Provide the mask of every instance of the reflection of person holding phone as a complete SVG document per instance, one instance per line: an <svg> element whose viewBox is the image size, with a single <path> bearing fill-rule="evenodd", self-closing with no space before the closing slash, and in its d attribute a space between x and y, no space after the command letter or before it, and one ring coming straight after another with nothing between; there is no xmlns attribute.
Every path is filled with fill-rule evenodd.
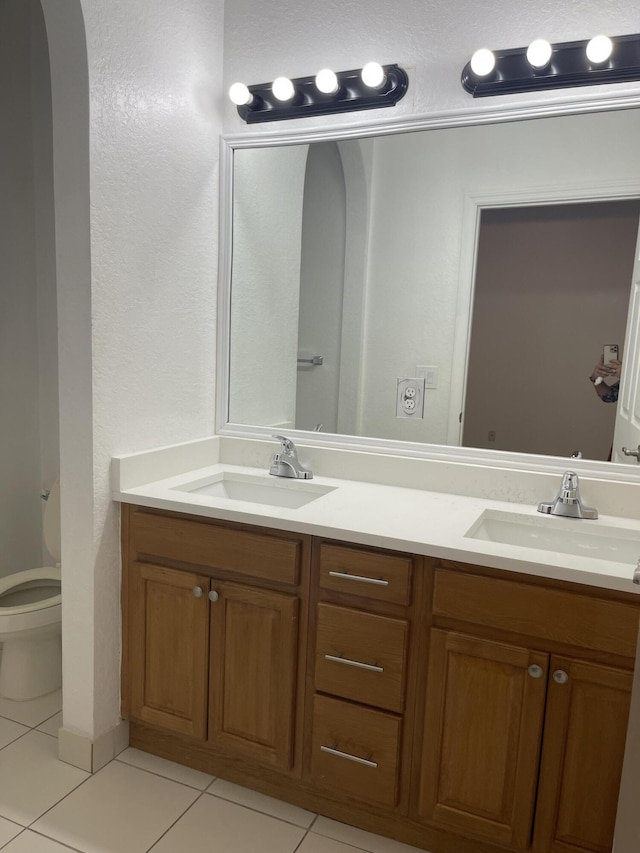
<svg viewBox="0 0 640 853"><path fill-rule="evenodd" d="M604 347L602 358L591 373L590 380L593 384L597 394L604 403L615 403L618 399L619 388L622 364L618 357L619 353L619 349L617 345L608 345Z"/></svg>

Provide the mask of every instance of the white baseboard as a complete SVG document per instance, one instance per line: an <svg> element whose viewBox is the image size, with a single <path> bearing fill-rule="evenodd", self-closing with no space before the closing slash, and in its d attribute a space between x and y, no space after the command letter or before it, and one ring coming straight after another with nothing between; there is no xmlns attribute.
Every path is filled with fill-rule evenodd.
<svg viewBox="0 0 640 853"><path fill-rule="evenodd" d="M91 773L95 772L103 767L127 747L129 743L129 721L121 720L116 726L93 741L89 738L63 728L59 729L58 744L58 755L60 760Z"/></svg>

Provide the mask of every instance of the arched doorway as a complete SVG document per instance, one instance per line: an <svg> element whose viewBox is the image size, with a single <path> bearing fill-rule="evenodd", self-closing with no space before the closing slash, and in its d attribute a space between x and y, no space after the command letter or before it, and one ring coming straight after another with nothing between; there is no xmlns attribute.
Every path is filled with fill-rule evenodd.
<svg viewBox="0 0 640 853"><path fill-rule="evenodd" d="M84 721L92 719L93 690L86 686L93 678L93 463L90 222L89 183L89 86L86 37L81 0L40 0L45 22L50 62L56 269L57 291L60 434L60 474L62 498L63 656L63 697L74 697L69 716L68 702L64 701L64 726L86 728Z"/></svg>

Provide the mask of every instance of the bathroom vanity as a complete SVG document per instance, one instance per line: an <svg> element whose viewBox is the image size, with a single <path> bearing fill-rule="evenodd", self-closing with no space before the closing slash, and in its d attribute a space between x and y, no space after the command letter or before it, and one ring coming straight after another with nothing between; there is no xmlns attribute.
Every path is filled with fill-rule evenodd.
<svg viewBox="0 0 640 853"><path fill-rule="evenodd" d="M311 481L325 492L299 509L268 507L194 492L192 475L188 491L179 476L136 488L117 487L114 496L122 502L123 624L122 716L130 720L131 745L363 828L438 853L487 853L504 849L556 853L611 850L635 659L640 601L630 581L616 577L612 562L548 552L536 562L520 548L496 545L478 538L455 539L455 524L467 531L487 501L367 484ZM411 548L393 545L392 530L412 505L425 521ZM620 527L620 539L640 543L639 524L629 521ZM350 489L365 486L372 504L355 501ZM600 580L576 567L601 565ZM432 501L432 526L426 521L424 501ZM359 513L370 518L370 533L358 523ZM329 511L335 519L332 536L327 521Z"/></svg>

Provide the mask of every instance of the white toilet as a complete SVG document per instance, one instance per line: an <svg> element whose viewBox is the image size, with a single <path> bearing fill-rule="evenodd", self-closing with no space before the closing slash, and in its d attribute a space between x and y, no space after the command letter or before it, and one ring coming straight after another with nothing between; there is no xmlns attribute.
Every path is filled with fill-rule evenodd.
<svg viewBox="0 0 640 853"><path fill-rule="evenodd" d="M0 662L0 696L8 699L23 701L41 696L60 688L62 679L61 652L61 571L58 563L57 567L46 567L22 571L0 578L0 643L3 647ZM50 492L44 513L44 536L47 548L56 561L60 560L60 484L56 482Z"/></svg>

